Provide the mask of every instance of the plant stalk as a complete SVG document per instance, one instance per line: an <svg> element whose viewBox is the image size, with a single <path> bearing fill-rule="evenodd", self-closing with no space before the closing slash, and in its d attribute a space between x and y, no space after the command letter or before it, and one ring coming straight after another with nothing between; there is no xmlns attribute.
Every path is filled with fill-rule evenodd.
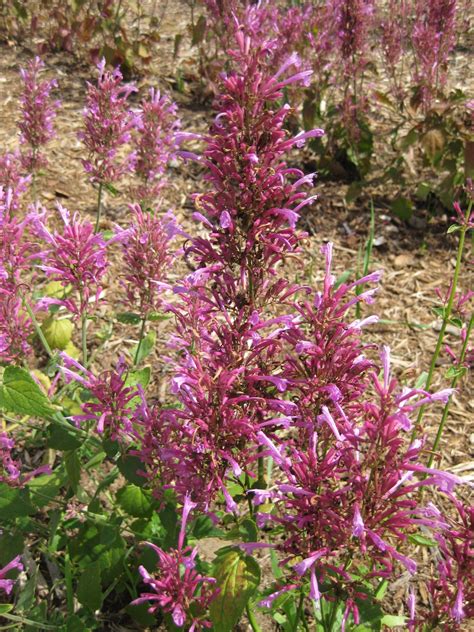
<svg viewBox="0 0 474 632"><path fill-rule="evenodd" d="M435 374L436 363L440 354L444 339L445 332L450 319L454 302L461 266L466 233L468 229L467 224L467 219L469 218L472 206L472 201L469 202L466 214L466 225L461 227L455 269L453 279L447 305L444 311L442 323L435 349L432 357L428 374L424 388L429 391ZM417 431L421 424L426 406L424 405L420 407L412 435L412 442L416 436Z"/></svg>
<svg viewBox="0 0 474 632"><path fill-rule="evenodd" d="M138 363L139 357L140 352L145 332L145 328L147 319L147 315L145 313L145 315L142 319L140 333L139 339L134 359L134 367L136 367Z"/></svg>
<svg viewBox="0 0 474 632"><path fill-rule="evenodd" d="M100 219L101 219L102 205L103 184L102 181L99 185L98 193L97 210L95 227L94 232L97 233L99 229Z"/></svg>
<svg viewBox="0 0 474 632"><path fill-rule="evenodd" d="M54 357L53 351L51 349L35 316L28 302L24 296L22 296L22 302L34 326L36 332L46 352L51 359Z"/></svg>
<svg viewBox="0 0 474 632"><path fill-rule="evenodd" d="M246 606L246 613L251 627L254 632L262 632L262 631L255 617L255 614L249 602L248 602Z"/></svg>
<svg viewBox="0 0 474 632"><path fill-rule="evenodd" d="M447 402L446 402L433 445L427 466L430 468L433 463L437 449L439 445L444 428L447 419L452 398L450 396ZM474 322L474 315L471 316L466 332L466 336L462 348L459 360L459 364L462 365L466 354L470 335L471 333ZM451 388L455 388L462 374L460 373L453 377L451 384Z"/></svg>

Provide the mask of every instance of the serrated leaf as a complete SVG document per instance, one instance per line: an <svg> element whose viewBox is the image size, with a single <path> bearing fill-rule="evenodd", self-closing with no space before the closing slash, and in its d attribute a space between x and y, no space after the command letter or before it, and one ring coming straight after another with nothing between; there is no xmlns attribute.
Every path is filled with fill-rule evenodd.
<svg viewBox="0 0 474 632"><path fill-rule="evenodd" d="M210 609L210 615L215 632L230 632L238 622L248 601L255 592L260 582L260 567L254 558L245 554L238 549L226 547L218 552L214 562L212 575L216 578L216 587L220 588L220 592L212 603Z"/></svg>
<svg viewBox="0 0 474 632"><path fill-rule="evenodd" d="M0 604L0 616L9 612L13 609L13 604Z"/></svg>
<svg viewBox="0 0 474 632"><path fill-rule="evenodd" d="M7 366L4 370L0 387L0 407L7 411L23 415L29 415L49 419L55 411L48 399L39 386L27 371L19 367L11 366Z"/></svg>
<svg viewBox="0 0 474 632"><path fill-rule="evenodd" d="M388 615L384 615L381 620L382 625L392 628L400 626L405 626L406 620L406 616Z"/></svg>
<svg viewBox="0 0 474 632"><path fill-rule="evenodd" d="M79 602L93 611L100 609L103 600L101 584L101 568L99 562L94 562L87 566L80 576L77 586L76 596Z"/></svg>
<svg viewBox="0 0 474 632"><path fill-rule="evenodd" d="M147 320L154 322L160 322L168 320L172 318L173 316L169 314L165 314L158 312L150 312L147 317Z"/></svg>
<svg viewBox="0 0 474 632"><path fill-rule="evenodd" d="M133 484L130 484L120 489L117 493L117 500L121 508L129 515L139 518L149 516L153 510L153 504L150 493Z"/></svg>

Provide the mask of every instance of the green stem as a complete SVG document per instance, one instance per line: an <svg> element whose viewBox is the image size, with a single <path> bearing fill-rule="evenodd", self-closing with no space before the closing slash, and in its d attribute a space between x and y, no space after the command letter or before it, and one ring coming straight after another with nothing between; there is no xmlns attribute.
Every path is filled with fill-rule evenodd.
<svg viewBox="0 0 474 632"><path fill-rule="evenodd" d="M36 332L46 352L51 359L55 356L54 355L47 341L37 320L28 302L24 296L22 296L22 302L34 326Z"/></svg>
<svg viewBox="0 0 474 632"><path fill-rule="evenodd" d="M431 467L435 458L435 454L438 448L444 428L448 415L451 402L451 396L446 403L444 408L442 417L440 421L427 466ZM459 365L462 366L467 350L469 338L471 333L474 322L474 315L471 315L462 348L459 360ZM460 372L453 377L451 384L451 388L455 388L460 377L463 374Z"/></svg>
<svg viewBox="0 0 474 632"><path fill-rule="evenodd" d="M99 183L98 195L97 210L95 227L94 232L97 233L99 229L100 219L101 219L102 203L103 183Z"/></svg>
<svg viewBox="0 0 474 632"><path fill-rule="evenodd" d="M142 319L139 340L136 351L134 359L134 367L136 367L138 363L139 356L145 332L146 321L147 319L147 315L145 314Z"/></svg>
<svg viewBox="0 0 474 632"><path fill-rule="evenodd" d="M436 363L440 354L444 339L445 332L451 316L454 301L462 262L462 257L467 229L467 219L469 218L472 207L472 199L469 203L466 214L466 225L461 227L455 269L449 297L447 305L444 311L442 323L434 353L433 354L428 374L425 385L425 390L429 390L431 386L435 372ZM425 409L425 405L420 407L412 435L412 442L416 436L417 431L421 424Z"/></svg>
<svg viewBox="0 0 474 632"><path fill-rule="evenodd" d="M255 615L252 608L251 607L249 601L246 606L246 613L251 627L254 632L262 632L260 627L257 621L256 620Z"/></svg>
<svg viewBox="0 0 474 632"><path fill-rule="evenodd" d="M295 620L292 626L292 632L297 632L299 621L303 612L304 600L304 594L302 590L300 593L300 597L298 606L296 614Z"/></svg>
<svg viewBox="0 0 474 632"><path fill-rule="evenodd" d="M88 359L87 338L87 313L85 310L81 315L81 331L82 349L83 367L87 368Z"/></svg>

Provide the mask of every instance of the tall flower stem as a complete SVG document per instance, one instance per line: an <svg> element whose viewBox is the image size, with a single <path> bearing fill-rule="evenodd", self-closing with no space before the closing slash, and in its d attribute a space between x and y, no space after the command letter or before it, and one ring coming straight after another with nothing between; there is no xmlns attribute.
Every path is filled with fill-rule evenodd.
<svg viewBox="0 0 474 632"><path fill-rule="evenodd" d="M100 182L98 192L97 211L96 216L96 220L94 232L97 233L99 229L100 219L101 219L102 203L103 184L104 183Z"/></svg>
<svg viewBox="0 0 474 632"><path fill-rule="evenodd" d="M433 445L428 463L429 468L432 466L435 456L444 428L447 419L452 398L450 397L446 403L443 412L438 428L436 436ZM459 365L461 366L464 360L467 350L470 336L474 322L474 315L471 315L462 348L459 360ZM455 388L459 379L462 375L462 371L458 371L453 378L451 384L451 388Z"/></svg>
<svg viewBox="0 0 474 632"><path fill-rule="evenodd" d="M455 269L452 283L447 305L444 311L442 323L435 349L432 357L428 374L425 385L426 391L430 388L434 377L436 365L443 344L445 332L451 316L454 301L461 267L466 233L468 229L468 219L470 215L472 207L472 201L470 200L466 213L466 220L465 225L461 226ZM426 406L421 406L417 418L412 435L412 439L414 439L421 424Z"/></svg>
<svg viewBox="0 0 474 632"><path fill-rule="evenodd" d="M251 606L249 602L248 602L246 606L246 613L251 627L254 632L262 632L260 627L255 617L255 615Z"/></svg>
<svg viewBox="0 0 474 632"><path fill-rule="evenodd" d="M143 340L145 334L145 330L147 318L147 315L145 314L142 319L140 332L139 339L136 350L134 360L134 366L137 366L139 360L139 356Z"/></svg>
<svg viewBox="0 0 474 632"><path fill-rule="evenodd" d="M82 346L83 366L87 368L88 360L87 337L87 312L83 312L81 315L81 336Z"/></svg>
<svg viewBox="0 0 474 632"><path fill-rule="evenodd" d="M51 349L35 316L34 313L25 297L22 295L22 302L32 322L36 332L46 352L50 358L54 357L53 351Z"/></svg>

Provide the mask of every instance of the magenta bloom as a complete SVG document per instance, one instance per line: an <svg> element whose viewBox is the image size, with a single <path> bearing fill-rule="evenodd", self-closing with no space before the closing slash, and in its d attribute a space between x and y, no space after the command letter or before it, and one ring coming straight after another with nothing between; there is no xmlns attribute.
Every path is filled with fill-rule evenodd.
<svg viewBox="0 0 474 632"><path fill-rule="evenodd" d="M124 269L124 282L127 298L127 306L136 309L143 319L150 311L157 310L161 302L160 296L163 290L169 287L166 282L170 265L173 259L170 249L170 241L176 233L180 232L172 215L168 214L162 219L142 210L137 203L131 207L132 221L127 229L116 228L116 235L113 241L118 241L123 249Z"/></svg>
<svg viewBox="0 0 474 632"><path fill-rule="evenodd" d="M189 512L196 506L186 497L184 503L183 514L178 544L178 548L167 552L151 543L147 543L155 552L158 557L158 571L156 575L150 575L144 567L140 565L139 570L144 582L153 592L144 593L132 604L152 603L148 611L152 613L159 609L166 613L171 614L174 624L181 628L186 625L186 629L191 632L205 628L211 628L211 624L206 618L207 611L211 602L218 592L210 588L215 582L214 578L201 575L195 568L195 559L197 555L197 548L185 547L184 542L186 524Z"/></svg>
<svg viewBox="0 0 474 632"><path fill-rule="evenodd" d="M21 221L13 216L12 209L14 198L12 190L8 189L5 195L0 186L0 362L17 362L28 354L30 350L28 338L32 330L31 322L22 304L22 295L28 288L23 278L23 274L31 269L31 259L35 257L37 248L31 241L30 228L32 221L29 216ZM30 276L28 282L32 281Z"/></svg>
<svg viewBox="0 0 474 632"><path fill-rule="evenodd" d="M164 176L167 167L171 159L175 157L179 146L180 137L178 133L180 122L177 115L177 106L166 95L162 95L151 87L149 99L142 101L138 116L136 128L137 136L135 141L136 151L135 172L142 183L134 189L133 194L137 201L151 204L166 183Z"/></svg>
<svg viewBox="0 0 474 632"><path fill-rule="evenodd" d="M74 381L78 382L88 389L95 400L82 404L83 415L73 415L72 420L78 424L91 420L97 424L96 429L99 434L105 433L113 439L123 440L132 433L132 424L130 420L134 407L129 404L141 394L136 387L126 385L127 367L121 358L115 369L102 372L99 376L95 375L65 353L61 353L64 364L61 370L65 377L67 382Z"/></svg>
<svg viewBox="0 0 474 632"><path fill-rule="evenodd" d="M98 65L99 74L97 87L88 82L87 104L84 113L84 130L77 135L89 152L89 159L83 161L84 168L89 175L91 182L96 182L102 184L110 184L118 181L123 174L131 170L134 162L135 156L131 154L121 157L120 152L131 139L131 132L136 123L136 117L128 108L127 98L136 90L135 86L128 84L122 84L122 75L118 67L112 72L105 70L105 58Z"/></svg>
<svg viewBox="0 0 474 632"><path fill-rule="evenodd" d="M23 571L23 566L21 562L21 556L16 556L13 560L0 570L0 590L4 591L8 595L10 594L17 579L7 579L6 576L13 570Z"/></svg>
<svg viewBox="0 0 474 632"><path fill-rule="evenodd" d="M420 87L420 100L425 108L429 107L438 90L443 87L446 80L446 70L449 55L454 47L456 39L456 0L416 0L416 17L412 32L412 43L416 58L416 62L414 70L414 77Z"/></svg>
<svg viewBox="0 0 474 632"><path fill-rule="evenodd" d="M59 281L64 287L71 285L73 290L72 296L64 299L45 298L41 300L41 306L54 304L63 306L77 317L85 312L90 313L91 309L90 298L95 299L94 303L97 307L102 288L100 284L107 267L106 252L106 245L101 234L94 234L94 227L89 221L81 219L77 212L72 216L66 209L58 204L58 210L64 225L62 231L57 230L50 232L45 223L45 211L40 212L38 206L33 216L36 234L46 243L47 248L38 255L42 263L40 267L51 280Z"/></svg>
<svg viewBox="0 0 474 632"><path fill-rule="evenodd" d="M47 159L41 150L54 136L53 124L60 102L51 100L50 91L57 86L56 80L40 81L39 75L45 65L39 57L35 57L34 60L30 61L25 69L20 70L21 77L23 82L23 92L20 100L21 106L21 119L18 125L21 133L21 142L29 147L22 155L22 162L25 169L29 172L34 172L47 164Z"/></svg>

